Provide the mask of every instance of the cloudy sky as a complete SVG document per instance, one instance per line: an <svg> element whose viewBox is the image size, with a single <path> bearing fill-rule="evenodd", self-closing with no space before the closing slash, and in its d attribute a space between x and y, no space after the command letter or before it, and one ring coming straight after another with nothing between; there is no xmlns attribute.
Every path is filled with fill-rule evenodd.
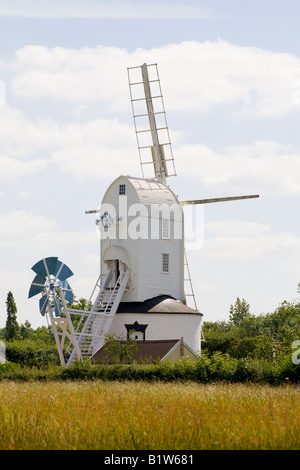
<svg viewBox="0 0 300 470"><path fill-rule="evenodd" d="M300 61L299 22L300 6L298 1L176 0L118 0L0 0L0 328L6 324L6 295L11 289L17 302L19 322L29 321L35 327L46 323L39 313L37 299L26 299L34 274L30 268L43 257L57 256L74 271L70 283L77 297L89 297L99 273L99 245L94 216L85 215L85 210L97 208L108 185L121 174L141 175L133 123L126 68L147 62L158 64L178 177L169 178L168 183L180 199L233 196L243 194L260 194L260 199L205 205L197 208L196 218L200 222L204 214L204 243L200 246L190 244L187 253L198 307L206 321L227 320L230 306L238 296L246 299L255 315L272 311L285 299L294 300L300 278L300 225L299 221L300 189L300 153L299 130L300 106Z"/></svg>

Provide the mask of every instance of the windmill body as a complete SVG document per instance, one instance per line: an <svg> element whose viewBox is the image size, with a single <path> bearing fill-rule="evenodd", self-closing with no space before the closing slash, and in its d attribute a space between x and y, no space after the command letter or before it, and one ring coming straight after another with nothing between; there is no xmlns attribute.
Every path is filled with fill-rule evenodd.
<svg viewBox="0 0 300 470"><path fill-rule="evenodd" d="M130 273L129 280L109 330L111 334L123 337L130 335L139 340L152 341L155 348L155 341L184 338L185 343L194 351L200 351L201 324L202 314L186 305L184 286L184 226L182 206L173 192L162 182L154 178L150 179L126 176L120 176L110 186L103 197L98 225L101 232L101 273L105 277L112 268L114 273L109 284L112 289L120 274L128 269Z"/></svg>
<svg viewBox="0 0 300 470"><path fill-rule="evenodd" d="M121 176L113 182L104 195L102 202L99 226L101 233L101 273L105 276L111 266L119 262L118 270L124 270L127 263L130 272L130 278L126 295L126 302L141 302L159 295L169 295L181 301L185 301L183 281L184 271L183 212L180 203L172 191L163 183L154 179L148 179L126 176ZM106 228L106 217L104 217L104 227L101 221L106 212L111 218L110 226Z"/></svg>

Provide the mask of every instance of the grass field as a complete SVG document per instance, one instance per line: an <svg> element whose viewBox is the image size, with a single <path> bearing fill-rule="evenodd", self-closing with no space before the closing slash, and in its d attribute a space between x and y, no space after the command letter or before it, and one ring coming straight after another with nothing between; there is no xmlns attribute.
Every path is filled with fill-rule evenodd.
<svg viewBox="0 0 300 470"><path fill-rule="evenodd" d="M221 384L216 385L189 383L98 382L79 382L23 383L4 381L0 383L0 449L77 449L134 450L259 449L300 449L300 386L282 386L274 387L267 385Z"/></svg>

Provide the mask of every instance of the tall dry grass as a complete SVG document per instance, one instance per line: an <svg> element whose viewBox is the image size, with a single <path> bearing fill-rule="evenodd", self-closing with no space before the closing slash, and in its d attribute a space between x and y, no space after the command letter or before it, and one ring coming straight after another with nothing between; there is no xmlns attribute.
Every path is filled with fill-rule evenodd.
<svg viewBox="0 0 300 470"><path fill-rule="evenodd" d="M139 382L85 382L21 383L4 381L0 383L0 449L66 449L145 450L248 449L300 449L300 389L296 386L280 386L232 384L205 385L193 383L154 383L150 384Z"/></svg>

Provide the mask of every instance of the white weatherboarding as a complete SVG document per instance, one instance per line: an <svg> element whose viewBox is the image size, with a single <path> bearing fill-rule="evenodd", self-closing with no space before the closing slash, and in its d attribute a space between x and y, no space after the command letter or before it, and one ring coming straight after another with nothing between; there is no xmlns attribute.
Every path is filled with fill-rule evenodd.
<svg viewBox="0 0 300 470"><path fill-rule="evenodd" d="M86 213L100 213L97 222L100 231L101 271L85 310L72 309L73 294L67 279L74 273L56 257L45 258L32 267L36 275L29 290L29 298L41 292L40 312L49 319L62 365L69 365L80 359L92 358L103 347L107 333L129 338L130 334L139 342L155 345L167 340L176 340L194 355L201 352L201 332L202 314L197 309L184 246L184 234L183 205L219 202L259 197L252 195L183 201L179 200L166 183L167 177L176 176L175 166L158 72L156 64L128 68L129 87L141 167L143 177L120 176L111 184L105 193L99 210L86 211ZM194 302L194 308L189 307L186 300L189 295ZM187 281L190 287L189 293L184 289ZM148 177L149 169L155 172Z"/></svg>

